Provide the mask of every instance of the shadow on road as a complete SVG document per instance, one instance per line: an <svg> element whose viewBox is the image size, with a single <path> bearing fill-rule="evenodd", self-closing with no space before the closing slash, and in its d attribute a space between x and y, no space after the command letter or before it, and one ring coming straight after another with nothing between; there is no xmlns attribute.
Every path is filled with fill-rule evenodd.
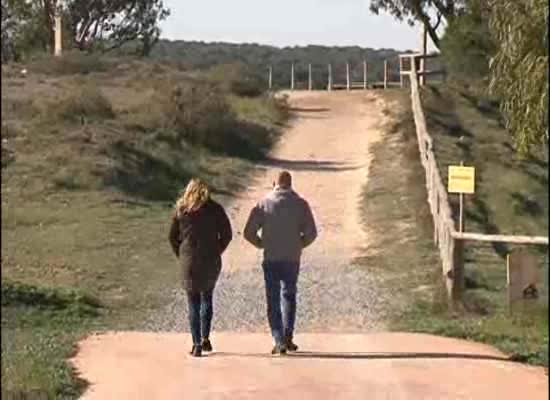
<svg viewBox="0 0 550 400"><path fill-rule="evenodd" d="M320 171L337 172L350 171L359 169L363 167L363 165L353 165L340 162L309 160L290 160L274 158L269 158L269 157L260 163L262 166L268 166L286 169L290 171L310 171L315 170Z"/></svg>
<svg viewBox="0 0 550 400"><path fill-rule="evenodd" d="M356 360L379 359L464 359L481 360L504 361L513 361L511 358L476 354L450 353L407 352L369 353L358 353L304 352L300 352L289 353L284 357L289 359L296 358L321 359L347 359ZM269 354L255 353L239 353L218 352L209 354L208 357L233 357L256 358L272 358L273 356Z"/></svg>
<svg viewBox="0 0 550 400"><path fill-rule="evenodd" d="M311 107L313 108L299 107L291 107L290 106L289 111L294 112L326 112L330 111L330 108L322 108L324 107L319 108Z"/></svg>

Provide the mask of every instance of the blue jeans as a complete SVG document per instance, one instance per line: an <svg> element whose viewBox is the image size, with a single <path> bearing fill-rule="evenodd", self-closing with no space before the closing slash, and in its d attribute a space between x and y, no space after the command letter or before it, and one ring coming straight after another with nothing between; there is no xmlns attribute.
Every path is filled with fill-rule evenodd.
<svg viewBox="0 0 550 400"><path fill-rule="evenodd" d="M264 273L266 292L267 310L269 325L276 344L282 344L285 339L292 339L294 330L296 311L296 305L297 283L299 272L299 263L295 262L278 262L264 261L262 265ZM282 296L282 310L281 307L281 294Z"/></svg>
<svg viewBox="0 0 550 400"><path fill-rule="evenodd" d="M200 345L203 338L205 339L209 338L211 327L211 323L213 315L213 290L200 293L193 293L189 292L187 293L189 310L188 313L191 333L194 345Z"/></svg>

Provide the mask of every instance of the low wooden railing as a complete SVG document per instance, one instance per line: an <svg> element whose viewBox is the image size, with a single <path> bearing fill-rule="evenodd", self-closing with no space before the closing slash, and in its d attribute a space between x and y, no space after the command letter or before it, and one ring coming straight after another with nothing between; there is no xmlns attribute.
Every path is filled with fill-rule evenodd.
<svg viewBox="0 0 550 400"><path fill-rule="evenodd" d="M417 138L421 161L425 171L427 195L434 226L434 240L438 247L448 294L452 301L460 300L464 289L464 241L500 242L548 246L548 237L497 235L490 235L460 232L456 230L446 188L438 167L433 149L433 141L428 132L426 121L421 102L416 57L426 57L411 53L410 58L411 69L403 73L410 77L411 97L411 103L416 129Z"/></svg>

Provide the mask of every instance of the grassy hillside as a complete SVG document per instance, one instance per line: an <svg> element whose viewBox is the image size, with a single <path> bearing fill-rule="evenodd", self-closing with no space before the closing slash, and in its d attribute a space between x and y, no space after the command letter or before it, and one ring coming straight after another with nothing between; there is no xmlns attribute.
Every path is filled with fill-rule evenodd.
<svg viewBox="0 0 550 400"><path fill-rule="evenodd" d="M445 86L426 87L422 95L429 130L434 139L434 147L442 177L446 183L448 165L457 164L461 161L476 168L476 193L465 198L465 231L492 234L531 235L548 236L548 163L542 151L520 159L512 146L512 138L504 129L496 101L485 97L476 87L470 87L455 82ZM465 268L466 278L465 307L466 319L460 322L440 323L437 329L495 344L521 359L536 363L548 364L548 248L544 246L527 246L468 242L465 247ZM539 300L526 304L512 315L508 314L506 302L506 257L511 251L521 248L538 257L541 277ZM458 200L456 195L450 196L456 219L458 217ZM429 320L421 324L430 325Z"/></svg>
<svg viewBox="0 0 550 400"><path fill-rule="evenodd" d="M548 248L527 247L527 251L539 256L541 272L541 297L510 315L506 306L506 254L515 247L496 244L466 243L466 289L462 311L448 310L439 261L433 242L431 217L426 201L424 173L419 160L409 94L395 92L396 106L389 110L397 122L385 142L373 150L374 160L365 194L364 210L368 228L374 231L378 240L367 259L367 266L377 265L381 286L400 290L387 302L392 329L423 332L469 339L494 345L521 361L548 366ZM522 160L517 157L511 145L511 138L502 127L495 103L483 97L472 88L449 84L424 88L422 99L430 133L434 139L434 148L441 172L446 181L447 165L463 163L476 167L476 193L466 198L466 230L472 232L535 235L548 235L548 166L541 153ZM456 214L457 210L457 196L450 196ZM414 206L397 208L403 201Z"/></svg>
<svg viewBox="0 0 550 400"><path fill-rule="evenodd" d="M262 157L275 141L287 117L285 102L265 96L242 97L210 80L207 75L191 71L185 72L166 65L121 59L101 59L94 56L69 55L62 60L43 59L25 66L30 72L23 78L17 65L2 66L2 390L44 389L54 398L74 398L80 386L64 362L77 338L94 328L136 328L153 309L163 305L169 295L164 288L179 278L167 239L172 202L191 176L200 176L212 185L216 197L225 202L246 183L247 172L252 162Z"/></svg>

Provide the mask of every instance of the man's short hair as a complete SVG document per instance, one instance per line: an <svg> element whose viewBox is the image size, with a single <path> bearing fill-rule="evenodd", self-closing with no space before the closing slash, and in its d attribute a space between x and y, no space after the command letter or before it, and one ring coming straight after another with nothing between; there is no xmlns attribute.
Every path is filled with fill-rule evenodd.
<svg viewBox="0 0 550 400"><path fill-rule="evenodd" d="M276 182L279 187L284 188L290 188L292 185L292 178L290 172L286 171L283 171L278 174L277 180Z"/></svg>

